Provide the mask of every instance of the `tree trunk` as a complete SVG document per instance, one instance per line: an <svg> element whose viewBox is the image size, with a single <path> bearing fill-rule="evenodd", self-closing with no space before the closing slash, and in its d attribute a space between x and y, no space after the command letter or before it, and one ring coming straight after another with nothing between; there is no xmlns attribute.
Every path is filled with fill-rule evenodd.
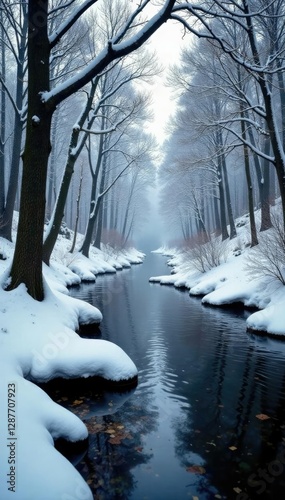
<svg viewBox="0 0 285 500"><path fill-rule="evenodd" d="M95 238L93 246L99 249L100 249L101 238L102 234L103 216L103 206L101 198L97 200L97 204L99 200L99 205L100 203L97 219L97 224ZM107 163L107 159L106 155L103 156L102 167L102 171L100 183L99 191L101 194L104 190L104 187L106 183ZM93 223L93 227L94 229L94 225Z"/></svg>
<svg viewBox="0 0 285 500"><path fill-rule="evenodd" d="M262 173L259 157L253 152L253 159L258 183L260 200L261 216L261 223L260 232L268 229L272 226L270 214L269 193L269 167L270 169L269 161L265 159L263 161L263 176ZM256 146L254 137L251 125L249 124L247 125L249 137L251 143L254 147ZM270 141L269 137L266 137L264 143L264 153L269 156L270 150ZM245 115L248 119L248 115L246 112Z"/></svg>
<svg viewBox="0 0 285 500"><path fill-rule="evenodd" d="M21 119L20 112L15 110L14 126L11 166L7 193L5 206L2 215L2 228L0 224L0 236L12 241L12 231L13 213L15 205L18 187L20 161L21 149L22 145L23 125ZM16 87L16 92L15 101L18 110L21 110L23 106L23 99L25 75L26 45L26 38L28 27L28 15L26 6L23 1L22 3L23 25L21 35L18 58L17 64Z"/></svg>
<svg viewBox="0 0 285 500"><path fill-rule="evenodd" d="M1 85L0 94L0 228L3 227L4 222L3 220L3 216L5 204L5 147L6 125L6 92L4 86L0 84ZM3 13L0 8L0 25L1 53L1 74L4 82L6 78L6 59L4 38L3 17Z"/></svg>
<svg viewBox="0 0 285 500"><path fill-rule="evenodd" d="M261 224L260 231L264 231L272 227L272 224L270 210L270 171L272 168L268 160L264 159L263 162L263 181L261 184L262 188L260 192L261 200ZM269 156L270 150L270 138L266 136L264 143L264 153Z"/></svg>
<svg viewBox="0 0 285 500"><path fill-rule="evenodd" d="M218 179L219 199L220 203L220 211L221 225L222 241L226 240L229 236L227 228L226 215L225 199L224 188L222 173L221 168L221 158L222 157L218 156L218 167L217 171Z"/></svg>
<svg viewBox="0 0 285 500"><path fill-rule="evenodd" d="M283 151L280 151L279 145L280 147L279 141L277 136L278 132L275 128L274 111L272 107L272 96L268 95L265 97L266 102L266 106L267 124L270 135L272 147L275 159L275 168L277 176L282 206L283 226L285 229L285 166L283 160Z"/></svg>
<svg viewBox="0 0 285 500"><path fill-rule="evenodd" d="M74 170L76 159L74 155L69 155L68 160L66 164L59 192L54 209L52 216L50 220L45 240L43 246L43 261L49 266L50 257L52 252L59 233L60 228L64 214L64 210L69 189L70 184Z"/></svg>
<svg viewBox="0 0 285 500"><path fill-rule="evenodd" d="M248 192L248 203L250 220L251 240L251 247L256 246L258 243L257 233L256 229L254 209L253 193L253 189L251 175L250 171L249 152L248 147L246 143L246 134L245 123L243 119L244 117L244 113L241 109L241 130L243 141L244 162L247 182Z"/></svg>
<svg viewBox="0 0 285 500"><path fill-rule="evenodd" d="M222 153L222 159L221 157L222 165L222 169L225 187L226 195L226 199L228 212L230 229L230 240L231 240L236 237L237 234L235 224L233 213L233 209L232 205L230 189L229 182L227 167L226 160L224 153Z"/></svg>
<svg viewBox="0 0 285 500"><path fill-rule="evenodd" d="M89 250L91 243L94 227L95 222L97 218L99 210L101 203L101 198L97 198L95 206L93 212L92 217L89 218L87 228L82 246L81 245L80 251L84 256L89 257Z"/></svg>
<svg viewBox="0 0 285 500"><path fill-rule="evenodd" d="M282 138L283 149L285 152L285 91L284 76L282 68L283 64L283 59L278 58L277 61L277 67L279 70L277 73L278 83L278 87L280 99L281 122ZM279 42L279 37L274 37L274 42L276 54L280 53Z"/></svg>
<svg viewBox="0 0 285 500"><path fill-rule="evenodd" d="M103 227L103 204L101 203L99 208L99 212L98 212L96 228L95 233L95 237L94 241L93 246L99 249L101 248L102 229Z"/></svg>
<svg viewBox="0 0 285 500"><path fill-rule="evenodd" d="M47 197L46 214L48 221L52 214L54 202L56 198L55 193L56 195L56 173L55 175L56 169L56 145L55 147L56 142L58 123L58 114L59 110L57 109L53 116L51 135L51 139L52 149L50 157L48 173Z"/></svg>
<svg viewBox="0 0 285 500"><path fill-rule="evenodd" d="M122 247L125 248L133 230L134 216L134 212L130 223L129 228L125 237L123 243ZM185 232L187 240L189 237L189 233L186 227Z"/></svg>
<svg viewBox="0 0 285 500"><path fill-rule="evenodd" d="M214 191L212 199L213 199L213 206L214 222L215 228L214 228L216 237L217 236L219 236L222 234L221 221L219 211L217 194L216 193L216 186Z"/></svg>
<svg viewBox="0 0 285 500"><path fill-rule="evenodd" d="M43 261L49 266L50 257L57 239L64 214L64 211L75 164L85 144L88 137L88 133L84 133L79 143L80 129L84 124L92 105L94 96L98 82L98 77L92 83L90 93L87 100L86 105L80 118L78 121L78 127L74 128L71 135L69 146L68 155L61 183L58 195L43 245ZM88 128L91 128L95 118L88 123Z"/></svg>
<svg viewBox="0 0 285 500"><path fill-rule="evenodd" d="M70 251L72 254L75 248L76 241L78 228L79 219L80 211L80 201L82 192L83 172L83 165L81 165L81 173L79 185L78 194L76 202L76 217L75 222L74 235L72 245Z"/></svg>
<svg viewBox="0 0 285 500"><path fill-rule="evenodd" d="M102 163L104 167L105 161L103 152L103 148L105 144L105 134L100 135L96 166L94 171L92 170L91 159L91 145L89 151L89 161L91 169L92 175L92 186L90 204L90 211L86 231L82 245L80 250L84 256L89 257L89 250L91 242L94 229L94 225L97 217L101 201L101 197L96 197L97 188L99 175ZM104 131L105 122L105 118L104 113L101 122L101 127ZM101 186L102 184L102 175L101 177Z"/></svg>
<svg viewBox="0 0 285 500"><path fill-rule="evenodd" d="M47 31L47 14L48 0L30 0L28 14L29 19L28 48L28 109L26 139L23 157L23 173L18 231L13 261L11 271L11 282L8 289L14 289L21 283L25 284L30 295L35 299L41 301L44 297L42 274L42 243L45 212L45 196L48 160L51 148L50 143L50 135L52 112L41 100L41 91L49 89L49 58L50 52Z"/></svg>
<svg viewBox="0 0 285 500"><path fill-rule="evenodd" d="M283 148L280 147L281 140L277 126L276 111L272 98L271 85L271 78L269 75L269 83L267 76L261 70L258 74L257 79L263 98L265 107L267 127L270 135L272 149L274 156L274 165L276 170L282 206L283 226L285 229L285 175L284 152ZM243 4L244 12L246 15L247 30L254 62L260 68L264 67L259 58L259 57L254 30L253 21L249 11L249 6L246 0L243 0Z"/></svg>

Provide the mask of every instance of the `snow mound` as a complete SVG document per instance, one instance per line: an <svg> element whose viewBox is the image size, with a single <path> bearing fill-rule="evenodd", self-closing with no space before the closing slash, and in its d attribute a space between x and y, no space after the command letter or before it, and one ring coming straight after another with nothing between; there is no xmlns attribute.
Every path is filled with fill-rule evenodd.
<svg viewBox="0 0 285 500"><path fill-rule="evenodd" d="M153 283L159 283L165 285L173 285L177 287L186 287L191 295L202 296L202 303L214 306L223 306L240 303L249 308L262 309L251 314L247 320L246 327L251 331L285 338L285 288L281 283L262 277L254 279L248 274L246 264L251 251L245 243L239 251L235 250L237 243L233 240L229 244L231 253L226 262L204 273L197 272L188 257L180 250L163 248L154 251L170 257L167 263L172 267L172 274L163 276L152 277L148 280ZM246 225L242 222L237 226L240 239L246 241L246 235L242 226Z"/></svg>
<svg viewBox="0 0 285 500"><path fill-rule="evenodd" d="M61 437L73 441L78 441L86 439L88 434L85 425L73 414L55 403L39 388L30 382L16 375L9 365L1 375L0 398L7 406L7 387L11 389L11 396L15 390L16 418L16 430L12 437L8 433L7 420L2 417L0 421L1 447L0 455L2 472L5 478L0 484L0 498L4 500L14 499L19 500L41 500L82 498L89 500L93 498L90 489L81 476L74 468L71 463L62 456L54 447L54 439ZM13 479L15 479L15 491L13 491ZM12 463L15 455L15 464ZM79 491L83 496L79 496ZM14 465L15 469L11 469Z"/></svg>

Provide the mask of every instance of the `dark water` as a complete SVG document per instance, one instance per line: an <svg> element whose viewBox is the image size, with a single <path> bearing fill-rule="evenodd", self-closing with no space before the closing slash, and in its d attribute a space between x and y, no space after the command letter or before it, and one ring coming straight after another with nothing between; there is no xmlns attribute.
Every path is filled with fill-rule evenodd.
<svg viewBox="0 0 285 500"><path fill-rule="evenodd" d="M148 283L149 276L170 273L163 257L150 253L143 264L113 275L98 277L96 284L82 286L71 293L98 306L105 316L101 326L101 336L118 344L129 354L139 368L139 386L129 394L102 393L95 388L92 394L76 395L76 400L68 403L87 425L90 433L89 451L76 467L93 489L94 499L172 500L225 498L238 500L255 499L284 499L285 494L285 345L281 342L249 335L244 328L247 312L203 307L198 299L189 297L188 292ZM261 413L271 418L263 420L257 418Z"/></svg>

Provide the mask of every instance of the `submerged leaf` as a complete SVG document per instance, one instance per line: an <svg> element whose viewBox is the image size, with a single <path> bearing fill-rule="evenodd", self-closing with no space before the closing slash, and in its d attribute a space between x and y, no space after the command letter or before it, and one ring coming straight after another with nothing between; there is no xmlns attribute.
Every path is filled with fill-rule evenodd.
<svg viewBox="0 0 285 500"><path fill-rule="evenodd" d="M114 436L112 435L108 441L111 444L117 445L121 444L121 442L123 438L122 436Z"/></svg>
<svg viewBox="0 0 285 500"><path fill-rule="evenodd" d="M256 419L257 418L260 420L267 420L271 418L267 415L265 414L260 413L262 414L260 414L256 415Z"/></svg>
<svg viewBox="0 0 285 500"><path fill-rule="evenodd" d="M76 406L83 403L83 400L75 400L72 404L72 406Z"/></svg>
<svg viewBox="0 0 285 500"><path fill-rule="evenodd" d="M239 494L240 493L243 491L238 487L236 487L232 489L234 490L234 491Z"/></svg>
<svg viewBox="0 0 285 500"><path fill-rule="evenodd" d="M192 465L194 466L190 466L186 468L187 472L189 472L199 474L205 474L206 472L205 468L201 466L197 465Z"/></svg>

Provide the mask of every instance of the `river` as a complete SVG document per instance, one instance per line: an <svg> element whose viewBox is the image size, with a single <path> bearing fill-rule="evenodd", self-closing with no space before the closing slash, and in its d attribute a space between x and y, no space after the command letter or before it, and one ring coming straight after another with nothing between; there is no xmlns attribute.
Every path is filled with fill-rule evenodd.
<svg viewBox="0 0 285 500"><path fill-rule="evenodd" d="M214 499L218 498L234 500L261 499L284 499L285 486L285 347L282 342L256 336L246 333L245 322L248 312L238 309L219 309L202 306L200 300L190 296L187 291L148 283L149 276L169 274L165 258L156 254L148 254L144 263L111 275L99 276L95 284L87 284L71 290L72 295L93 303L102 311L104 318L100 328L100 337L115 342L125 350L137 365L139 372L138 388L127 393L113 393L95 388L87 393L59 398L84 420L89 429L90 437L88 452L77 462L77 468L92 488L94 499L103 500L123 499L146 500Z"/></svg>

